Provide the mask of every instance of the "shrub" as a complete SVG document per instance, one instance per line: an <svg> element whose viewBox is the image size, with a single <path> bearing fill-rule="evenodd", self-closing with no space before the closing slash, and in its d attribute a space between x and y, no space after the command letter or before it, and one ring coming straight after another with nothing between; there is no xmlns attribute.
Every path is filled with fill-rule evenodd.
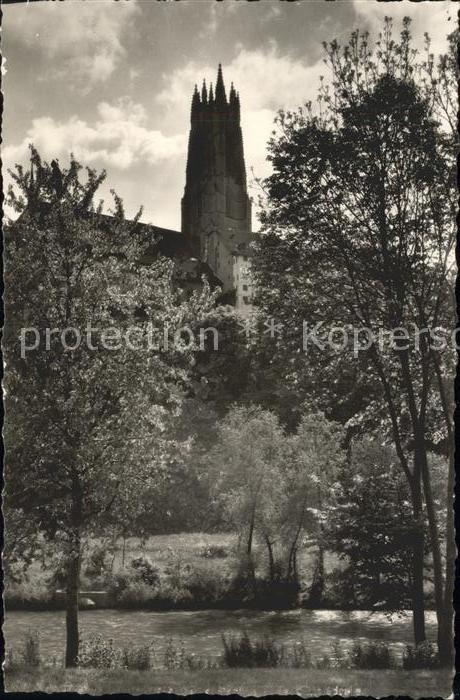
<svg viewBox="0 0 460 700"><path fill-rule="evenodd" d="M193 603L193 596L184 582L181 586L175 586L167 579L160 580L157 586L154 587L141 580L133 580L132 576L123 571L114 575L111 579L108 588L115 602L123 607L133 607L144 606L149 608L154 607L162 608L172 606L180 606Z"/></svg>
<svg viewBox="0 0 460 700"><path fill-rule="evenodd" d="M121 662L124 668L131 670L148 670L152 668L152 661L153 653L151 647L148 645L140 645L142 646L126 648L125 646L122 651L122 660Z"/></svg>
<svg viewBox="0 0 460 700"><path fill-rule="evenodd" d="M190 591L182 587L177 587L169 583L160 586L155 592L154 600L159 606L180 605L185 605L193 602L193 597Z"/></svg>
<svg viewBox="0 0 460 700"><path fill-rule="evenodd" d="M207 663L200 657L194 654L186 652L182 639L177 646L172 639L168 639L164 655L164 667L169 670L198 670L212 667L212 663Z"/></svg>
<svg viewBox="0 0 460 700"><path fill-rule="evenodd" d="M190 571L185 585L195 600L202 602L208 601L214 602L223 598L228 593L229 585L227 578L211 564L204 563L196 567L193 567Z"/></svg>
<svg viewBox="0 0 460 700"><path fill-rule="evenodd" d="M133 581L121 590L119 590L116 597L119 604L128 606L147 605L151 603L155 596L155 592L152 587L142 581Z"/></svg>
<svg viewBox="0 0 460 700"><path fill-rule="evenodd" d="M221 558L228 558L228 552L224 546L216 545L208 545L203 548L201 552L201 556L208 559Z"/></svg>
<svg viewBox="0 0 460 700"><path fill-rule="evenodd" d="M113 574L108 582L108 590L115 600L118 600L122 593L128 589L132 583L132 575L125 571L120 571Z"/></svg>
<svg viewBox="0 0 460 700"><path fill-rule="evenodd" d="M243 601L254 599L254 574L255 564L251 559L243 555L237 563L237 570L232 579L230 585L230 589L231 595L235 598Z"/></svg>
<svg viewBox="0 0 460 700"><path fill-rule="evenodd" d="M24 665L28 667L39 667L41 663L39 637L37 633L29 631L25 636L21 650L21 655Z"/></svg>
<svg viewBox="0 0 460 700"><path fill-rule="evenodd" d="M85 668L97 668L104 669L119 668L122 663L122 655L120 651L114 648L114 644L112 639L106 640L100 635L93 635L81 643L80 651L78 659L78 665Z"/></svg>
<svg viewBox="0 0 460 700"><path fill-rule="evenodd" d="M168 562L164 570L168 580L168 582L173 588L178 589L183 588L191 569L190 564L184 561L182 552L177 552L171 551L169 554Z"/></svg>
<svg viewBox="0 0 460 700"><path fill-rule="evenodd" d="M98 577L102 576L107 569L107 552L105 547L101 546L96 546L91 552L88 557L86 567L84 571L84 575L90 578Z"/></svg>
<svg viewBox="0 0 460 700"><path fill-rule="evenodd" d="M382 642L374 643L362 644L356 640L349 654L349 659L352 667L358 669L387 669L395 667L395 660L387 644Z"/></svg>
<svg viewBox="0 0 460 700"><path fill-rule="evenodd" d="M232 635L228 638L223 634L222 639L224 650L222 661L224 665L231 668L238 667L276 667L282 664L284 657L284 648L273 640L267 637L258 640L252 641L246 631L238 638Z"/></svg>
<svg viewBox="0 0 460 700"><path fill-rule="evenodd" d="M160 580L159 572L157 568L153 566L153 565L149 559L141 556L132 560L130 563L130 567L134 570L135 578L140 581L148 585L153 587L157 586Z"/></svg>
<svg viewBox="0 0 460 700"><path fill-rule="evenodd" d="M42 578L39 582L24 581L7 585L4 592L5 606L10 610L18 609L45 610L53 607L54 592L53 588Z"/></svg>
<svg viewBox="0 0 460 700"><path fill-rule="evenodd" d="M407 645L403 655L403 668L408 670L419 669L433 669L439 667L439 661L437 653L432 643L426 641L416 645L418 646Z"/></svg>

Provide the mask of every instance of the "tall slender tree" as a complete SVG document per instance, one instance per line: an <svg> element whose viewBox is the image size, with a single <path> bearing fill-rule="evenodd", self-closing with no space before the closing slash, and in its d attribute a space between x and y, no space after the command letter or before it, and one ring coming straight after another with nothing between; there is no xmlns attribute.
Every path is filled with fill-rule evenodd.
<svg viewBox="0 0 460 700"><path fill-rule="evenodd" d="M354 33L344 48L335 41L325 47L331 80L321 84L316 111L311 105L296 112L279 114L278 132L268 145L274 173L264 183L266 198L263 220L265 232L255 259L259 306L267 314L285 323L287 331L273 350L272 363L280 367L280 375L295 391L312 396L330 413L338 412L356 432L366 426L392 441L410 490L414 520L412 594L415 642L425 640L423 572L424 533L424 503L427 512L434 571L439 653L444 664L452 660L452 614L451 595L453 579L452 460L448 482L447 568L443 573L439 530L433 502L427 452L435 422L446 437L452 455L452 411L446 392L446 377L452 369L452 351L438 351L429 330L442 326L453 329L452 272L455 231L455 145L450 127L454 102L446 78L454 63L449 57L419 59L413 48L407 19L399 40L394 39L389 18L373 49L367 34ZM306 345L302 349L302 325L307 320L310 329L318 322L324 323ZM382 331L394 330L391 343L378 342ZM345 334L356 341L354 346L342 342Z"/></svg>
<svg viewBox="0 0 460 700"><path fill-rule="evenodd" d="M170 452L165 431L171 417L178 412L194 350L177 343L166 347L148 336L151 328L179 328L213 301L205 288L184 302L172 288L170 264L163 260L147 267L141 263L143 250L151 234L135 221L126 221L120 199L116 195L113 216L105 216L93 206L93 198L105 175L89 170L83 183L78 162L71 158L69 169L61 169L55 160L49 166L32 147L30 170L19 167L12 174L16 186L8 194L20 217L6 229L6 323L4 349L8 369L5 385L7 396L6 447L6 514L12 510L25 514L62 554L66 576L66 666L76 666L79 652L78 598L83 538L102 531L119 513L124 519L127 508L137 509L136 494L154 488L167 469Z"/></svg>

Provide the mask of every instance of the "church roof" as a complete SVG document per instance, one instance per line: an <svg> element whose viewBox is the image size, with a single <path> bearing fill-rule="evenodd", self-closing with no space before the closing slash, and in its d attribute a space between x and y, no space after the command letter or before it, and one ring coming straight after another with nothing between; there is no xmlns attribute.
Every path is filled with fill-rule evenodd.
<svg viewBox="0 0 460 700"><path fill-rule="evenodd" d="M211 287L221 286L222 282L216 276L208 264L196 258L190 243L181 232L149 224L138 222L136 228L145 238L147 242L145 253L142 259L145 263L153 262L159 255L175 260L177 267L176 278L185 282L187 286L193 287L201 285L201 279L203 275L207 278ZM110 221L111 215L100 214L101 223Z"/></svg>
<svg viewBox="0 0 460 700"><path fill-rule="evenodd" d="M165 228L146 223L138 222L135 229L144 236L150 252L154 253L157 255L161 254L167 257L186 257L192 255L190 244L180 231ZM101 213L100 218L101 223L107 222L107 225L114 218L110 215ZM127 220L127 224L132 223ZM147 242L151 240L150 244Z"/></svg>

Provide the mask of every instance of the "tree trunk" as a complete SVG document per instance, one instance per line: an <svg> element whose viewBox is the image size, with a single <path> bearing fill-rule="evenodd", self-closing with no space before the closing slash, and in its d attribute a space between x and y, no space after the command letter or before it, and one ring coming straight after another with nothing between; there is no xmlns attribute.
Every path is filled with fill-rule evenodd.
<svg viewBox="0 0 460 700"><path fill-rule="evenodd" d="M80 571L80 546L79 537L77 536L72 544L72 551L69 557L67 576L66 617L66 646L65 663L66 667L74 667L78 665L79 643L78 602Z"/></svg>
<svg viewBox="0 0 460 700"><path fill-rule="evenodd" d="M417 645L426 640L425 621L424 590L424 532L422 499L420 478L414 477L410 483L412 498L414 521L413 551L412 572L412 600L414 643ZM417 467L413 470L417 475Z"/></svg>
<svg viewBox="0 0 460 700"><path fill-rule="evenodd" d="M272 582L274 581L275 571L275 566L273 552L273 547L271 542L268 536L266 534L265 536L265 540L267 547L268 553L269 567L269 571L270 581Z"/></svg>
<svg viewBox="0 0 460 700"><path fill-rule="evenodd" d="M67 569L66 612L66 644L65 663L66 667L74 667L78 665L79 643L78 612L78 599L80 579L81 557L81 532L83 513L83 493L78 472L75 467L72 472L70 525L70 536Z"/></svg>
<svg viewBox="0 0 460 700"><path fill-rule="evenodd" d="M304 515L307 502L307 494L305 494L303 500L298 524L293 540L290 550L288 559L287 580L297 580L297 554L298 542L303 526Z"/></svg>
<svg viewBox="0 0 460 700"><path fill-rule="evenodd" d="M122 538L122 568L126 567L125 566L125 562L126 546L126 537L125 533L123 533Z"/></svg>
<svg viewBox="0 0 460 700"><path fill-rule="evenodd" d="M424 419L428 394L429 376L426 371L422 372L423 384L421 391L418 409L410 367L409 358L407 349L400 348L398 352L402 375L403 383L407 397L407 404L411 420L414 439L413 472L412 476L409 480L412 494L413 511L415 523L415 532L413 558L413 592L414 640L416 645L426 640L424 612L424 518L422 492L422 480L424 484L424 467L426 465L425 428Z"/></svg>
<svg viewBox="0 0 460 700"><path fill-rule="evenodd" d="M453 598L455 578L455 564L456 556L454 508L455 468L455 440L453 420L454 407L453 402L449 400L448 393L437 354L431 349L431 355L436 375L441 403L443 410L447 433L448 453L448 475L446 489L446 545L445 578L443 597L443 609L438 621L438 647L440 660L443 665L452 665L454 660L453 645Z"/></svg>
<svg viewBox="0 0 460 700"><path fill-rule="evenodd" d="M257 596L257 592L256 575L252 554L252 548L254 535L255 523L255 505L252 510L251 517L249 525L249 530L246 551L247 556L248 560L248 570L250 574L254 600Z"/></svg>
<svg viewBox="0 0 460 700"><path fill-rule="evenodd" d="M454 606L453 599L455 579L455 566L456 552L454 518L454 506L453 502L455 479L454 444L451 442L449 456L449 470L447 484L447 507L446 530L446 565L444 599L444 608L442 618L442 630L438 635L438 640L440 644L440 660L447 665L451 665L454 661L453 638L453 616Z"/></svg>
<svg viewBox="0 0 460 700"><path fill-rule="evenodd" d="M317 607L321 605L324 593L324 549L321 543L319 544L316 564L312 582L308 598L308 603L313 607Z"/></svg>
<svg viewBox="0 0 460 700"><path fill-rule="evenodd" d="M453 664L453 640L452 629L453 607L451 593L449 598L448 586L444 591L444 581L442 557L436 510L432 494L430 474L427 462L426 451L422 455L422 474L430 537L433 565L434 590L437 621L437 641L439 660L444 667ZM454 567L454 562L447 557L446 567ZM448 501L448 508L452 509L451 495ZM451 579L453 585L453 571L450 571ZM448 520L447 527L452 527ZM448 484L451 479L448 475ZM445 553L451 555L450 551Z"/></svg>
<svg viewBox="0 0 460 700"><path fill-rule="evenodd" d="M296 547L293 552L292 563L292 568L293 566L292 572L293 576L293 580L297 582L298 580L297 559L297 547Z"/></svg>
<svg viewBox="0 0 460 700"><path fill-rule="evenodd" d="M250 558L252 551L253 537L254 533L255 521L255 508L252 509L251 517L249 525L249 530L247 544L247 554Z"/></svg>
<svg viewBox="0 0 460 700"><path fill-rule="evenodd" d="M415 644L425 641L424 589L423 585L424 561L424 542L423 511L421 487L421 476L420 461L414 456L414 467L413 472L410 471L404 449L398 422L398 412L392 395L392 391L380 358L374 344L371 349L373 363L380 378L389 412L395 448L403 471L405 475L410 489L414 523L414 530L411 573L412 577L412 604L414 639ZM415 434L418 421L410 375L407 365L407 354L398 352L409 399L409 404L413 429Z"/></svg>

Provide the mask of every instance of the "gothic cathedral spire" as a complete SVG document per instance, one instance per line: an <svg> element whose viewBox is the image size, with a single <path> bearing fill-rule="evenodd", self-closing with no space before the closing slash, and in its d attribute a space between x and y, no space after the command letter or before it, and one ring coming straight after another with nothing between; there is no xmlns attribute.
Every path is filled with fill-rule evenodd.
<svg viewBox="0 0 460 700"><path fill-rule="evenodd" d="M219 63L217 79L216 84L215 101L217 106L222 107L227 104L227 100L223 78L222 67L220 63Z"/></svg>
<svg viewBox="0 0 460 700"><path fill-rule="evenodd" d="M211 86L208 94L205 82L200 95L196 87L192 101L192 115L189 141L185 189L182 201L182 233L189 241L196 257L207 263L222 282L225 290L234 286L232 262L234 251L251 240L251 201L247 192L243 142L240 120L239 96L232 84L227 101L221 63L219 65L215 92Z"/></svg>

